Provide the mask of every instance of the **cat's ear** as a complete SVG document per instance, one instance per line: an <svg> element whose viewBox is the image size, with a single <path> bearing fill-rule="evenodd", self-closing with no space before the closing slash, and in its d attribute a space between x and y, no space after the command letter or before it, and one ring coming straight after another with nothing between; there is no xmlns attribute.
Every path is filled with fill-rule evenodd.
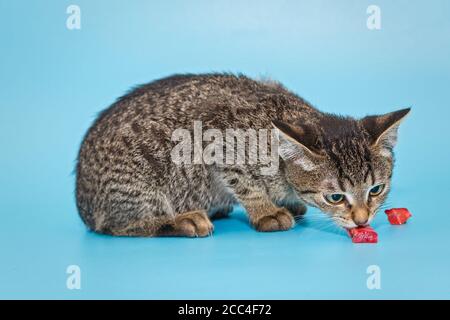
<svg viewBox="0 0 450 320"><path fill-rule="evenodd" d="M286 161L290 160L299 165L306 171L310 171L314 169L319 161L323 159L323 156L316 152L313 148L313 144L317 139L312 132L305 127L294 126L277 120L272 121L272 123L277 130L277 134L279 143L278 150L281 158Z"/></svg>
<svg viewBox="0 0 450 320"><path fill-rule="evenodd" d="M397 138L398 128L403 119L407 116L411 109L412 108L408 108L382 115L372 116L368 116L362 119L361 121L364 127L370 136L372 146L380 147L383 151L387 151L390 153L396 144Z"/></svg>

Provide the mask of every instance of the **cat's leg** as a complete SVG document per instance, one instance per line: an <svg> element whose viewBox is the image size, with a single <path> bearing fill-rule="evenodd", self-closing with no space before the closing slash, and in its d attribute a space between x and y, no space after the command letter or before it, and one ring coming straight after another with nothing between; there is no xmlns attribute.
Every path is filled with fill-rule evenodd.
<svg viewBox="0 0 450 320"><path fill-rule="evenodd" d="M217 207L219 208L214 208L209 211L209 215L212 220L217 220L221 219L228 218L230 213L233 211L233 206L231 205L226 205L228 206Z"/></svg>
<svg viewBox="0 0 450 320"><path fill-rule="evenodd" d="M287 183L284 179L278 179L278 177L276 181L270 181L269 185L272 186L271 191L272 197L279 206L287 209L294 217L297 220L304 216L306 212L307 208L303 202L294 191Z"/></svg>
<svg viewBox="0 0 450 320"><path fill-rule="evenodd" d="M163 186L168 197L167 202L172 203L173 219L160 226L156 232L156 236L205 237L211 235L214 229L211 219L220 217L225 217L232 209L233 198L231 194L223 189L223 185L219 181L213 168L201 165L183 166L172 165L170 171L175 178L171 179L171 184ZM216 207L215 215L211 215L210 209Z"/></svg>
<svg viewBox="0 0 450 320"><path fill-rule="evenodd" d="M283 191L281 195L280 193L281 198L278 198L281 200L276 201L278 205L279 205L287 209L294 217L297 220L304 216L307 210L307 207L294 191L289 187L286 187L284 193Z"/></svg>
<svg viewBox="0 0 450 320"><path fill-rule="evenodd" d="M163 195L154 193L150 194L144 192L145 189L138 187L138 181L133 186L127 185L127 191L126 196L120 197L115 191L111 190L106 194L102 196L106 199L101 207L94 212L95 224L93 228L95 232L118 236L145 237L149 237L156 236L160 228L165 225L170 224L174 221L175 215L172 209L168 204ZM142 193L135 193L133 188L139 188Z"/></svg>
<svg viewBox="0 0 450 320"><path fill-rule="evenodd" d="M251 222L255 229L262 232L283 231L291 229L295 223L294 218L286 208L275 206L268 198L264 197L257 193L253 193L252 198L243 197L242 200L244 206L249 216Z"/></svg>
<svg viewBox="0 0 450 320"><path fill-rule="evenodd" d="M207 215L206 210L200 210L196 211L193 211L177 214L174 220L162 225L157 231L156 234L158 236L170 236L193 237L205 237L211 235L213 231L214 227Z"/></svg>
<svg viewBox="0 0 450 320"><path fill-rule="evenodd" d="M243 172L234 174L229 172L225 173L225 180L229 187L235 192L236 196L245 208L249 217L250 222L256 230L264 232L277 231L283 231L291 229L295 223L294 217L292 215L286 208L276 205L272 200L272 198L269 193L270 191L270 187L256 176L243 173Z"/></svg>
<svg viewBox="0 0 450 320"><path fill-rule="evenodd" d="M287 209L294 217L294 218L298 219L304 216L307 210L307 208L305 204L300 201L292 202L286 201L288 202L281 202L280 205Z"/></svg>
<svg viewBox="0 0 450 320"><path fill-rule="evenodd" d="M162 236L171 236L202 237L210 235L213 230L213 226L207 215L206 210L190 210L186 207L182 213L175 212L174 208L169 198L163 192L149 191L149 189L139 185L140 181L136 180L134 184L128 184L124 186L115 185L114 188L108 188L106 193L100 196L107 200L103 202L103 206L98 208L94 213L94 219L95 223L92 228L99 233L121 236L147 237ZM127 190L125 195L122 190Z"/></svg>
<svg viewBox="0 0 450 320"><path fill-rule="evenodd" d="M164 215L157 217L153 214L136 217L128 217L126 223L119 223L113 224L110 222L98 230L96 231L103 233L120 236L143 237L166 236L191 237L204 237L212 234L214 227L207 215L205 210L196 210L198 211L193 211L176 214L174 217Z"/></svg>

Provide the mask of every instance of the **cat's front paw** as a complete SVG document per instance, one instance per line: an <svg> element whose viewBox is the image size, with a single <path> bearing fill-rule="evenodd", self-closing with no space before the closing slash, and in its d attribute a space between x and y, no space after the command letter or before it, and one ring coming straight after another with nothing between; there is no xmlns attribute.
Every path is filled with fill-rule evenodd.
<svg viewBox="0 0 450 320"><path fill-rule="evenodd" d="M277 208L276 211L270 214L262 216L256 221L253 224L257 231L265 232L282 231L291 229L295 225L295 221L293 217L286 208Z"/></svg>
<svg viewBox="0 0 450 320"><path fill-rule="evenodd" d="M214 227L207 215L205 211L193 211L180 214L176 216L175 223L176 227L179 236L194 237L204 237L212 235Z"/></svg>

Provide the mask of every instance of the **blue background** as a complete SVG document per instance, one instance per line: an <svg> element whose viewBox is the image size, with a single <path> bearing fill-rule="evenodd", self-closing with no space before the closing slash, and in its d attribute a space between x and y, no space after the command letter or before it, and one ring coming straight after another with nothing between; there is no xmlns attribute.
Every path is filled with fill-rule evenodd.
<svg viewBox="0 0 450 320"><path fill-rule="evenodd" d="M312 1L110 1L18 1L0 0L0 278L0 298L347 298L368 299L391 298L450 298L450 228L448 120L450 113L450 1L384 1L380 0ZM74 199L74 164L80 141L98 111L106 107L132 86L175 73L211 71L242 72L253 77L272 76L325 111L361 116L412 106L413 112L402 125L397 150L397 162L389 204L393 207L408 207L414 216L406 226L392 227L381 212L373 225L380 237L378 245L356 245L315 210L310 210L307 221L288 232L259 234L250 228L242 211L236 210L231 219L217 221L214 237L199 239L163 239L115 238L88 233L77 215ZM381 7L382 30L368 30L366 9L371 3ZM81 7L82 30L68 30L66 9L72 3ZM82 290L68 290L66 268L73 263L81 268ZM381 267L381 290L368 290L366 269L370 264Z"/></svg>

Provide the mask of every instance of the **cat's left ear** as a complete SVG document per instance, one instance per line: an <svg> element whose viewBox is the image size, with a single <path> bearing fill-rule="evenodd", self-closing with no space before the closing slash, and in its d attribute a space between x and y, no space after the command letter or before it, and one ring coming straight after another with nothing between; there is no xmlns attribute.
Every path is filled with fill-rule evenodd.
<svg viewBox="0 0 450 320"><path fill-rule="evenodd" d="M397 139L398 128L403 119L409 114L411 108L407 108L400 110L383 115L369 116L362 119L361 122L363 126L370 135L371 141L372 146L377 146L386 151L391 152L395 145L396 145Z"/></svg>
<svg viewBox="0 0 450 320"><path fill-rule="evenodd" d="M314 146L317 136L310 127L297 125L295 126L273 119L272 124L276 129L279 143L278 150L279 154L284 161L292 161L307 171L313 170L318 164L322 162L324 158Z"/></svg>

